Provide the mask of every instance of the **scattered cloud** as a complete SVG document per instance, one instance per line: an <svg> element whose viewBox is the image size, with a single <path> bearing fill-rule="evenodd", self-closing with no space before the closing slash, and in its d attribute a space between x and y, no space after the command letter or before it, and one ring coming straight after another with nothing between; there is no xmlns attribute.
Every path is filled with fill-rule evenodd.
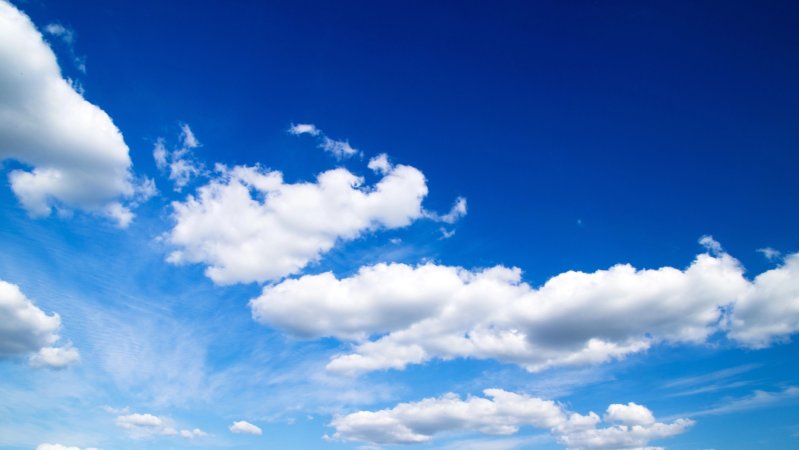
<svg viewBox="0 0 799 450"><path fill-rule="evenodd" d="M27 298L16 285L0 280L0 358L25 354L35 352L30 358L30 365L34 367L62 368L79 360L79 352L68 344L63 347L52 347L60 339L58 332L61 326L61 321L58 314L49 315L34 305L32 301Z"/></svg>
<svg viewBox="0 0 799 450"><path fill-rule="evenodd" d="M451 224L456 222L467 214L467 204L466 199L462 197L458 197L449 212L443 215L438 214L434 212L426 211L426 216L433 220Z"/></svg>
<svg viewBox="0 0 799 450"><path fill-rule="evenodd" d="M262 430L257 426L244 420L235 422L228 428L232 433L243 434L262 435Z"/></svg>
<svg viewBox="0 0 799 450"><path fill-rule="evenodd" d="M293 135L299 135L308 134L312 136L318 136L321 132L315 125L311 124L292 124L288 131Z"/></svg>
<svg viewBox="0 0 799 450"><path fill-rule="evenodd" d="M281 172L264 170L258 167L237 166L232 168L217 166L218 175L206 185L199 188L196 196L190 196L183 202L173 202L175 226L168 234L167 240L179 248L167 258L172 263L207 263L206 275L218 284L275 280L297 272L329 250L339 241L351 240L370 230L402 228L422 216L421 202L428 192L424 174L411 166L397 165L373 186L363 186L363 179L342 168L326 171L319 175L315 182L284 183Z"/></svg>
<svg viewBox="0 0 799 450"><path fill-rule="evenodd" d="M170 419L149 414L132 413L134 414L121 415L117 417L115 422L117 426L127 431L133 439L143 439L158 436L178 436L187 439L208 436L208 434L199 428L177 430Z"/></svg>
<svg viewBox="0 0 799 450"><path fill-rule="evenodd" d="M264 287L262 295L250 302L254 319L302 338L332 337L355 344L352 353L334 357L327 369L352 374L385 369L399 369L433 359L470 358L491 359L519 365L533 372L552 367L600 363L645 350L658 343L704 343L710 335L725 330L728 310L734 305L729 336L743 345L750 346L788 335L799 329L799 287L795 281L799 276L799 254L787 257L785 265L766 272L749 282L739 261L724 252L714 255L702 253L684 270L668 267L640 271L625 263L591 273L569 271L555 276L538 289L522 282L520 269L500 266L475 271L430 263L414 267L406 264L380 264L364 267L350 277L338 279L331 273L308 275Z"/></svg>
<svg viewBox="0 0 799 450"><path fill-rule="evenodd" d="M82 449L79 447L71 446L67 446L60 444L42 443L37 446L35 450L101 450L93 447L90 447Z"/></svg>
<svg viewBox="0 0 799 450"><path fill-rule="evenodd" d="M44 26L44 31L49 35L59 38L66 46L70 56L77 70L84 74L86 73L86 66L85 57L76 55L75 48L76 35L74 30L58 23L52 23Z"/></svg>
<svg viewBox="0 0 799 450"><path fill-rule="evenodd" d="M781 254L779 250L774 249L770 247L766 247L764 248L760 248L755 251L761 253L764 257L770 261L776 260L780 258Z"/></svg>
<svg viewBox="0 0 799 450"><path fill-rule="evenodd" d="M61 74L55 55L28 17L9 3L2 1L0 5L0 93L0 117L0 160L15 160L23 166L10 171L9 178L12 190L30 215L36 217L48 216L54 208L69 210L75 208L120 219L119 224L125 226L132 214L111 214L109 205L117 204L116 211L128 208L118 201L136 194L128 148L119 130L103 110L85 100Z"/></svg>
<svg viewBox="0 0 799 450"><path fill-rule="evenodd" d="M318 138L318 147L333 155L336 159L341 160L360 154L359 151L351 146L348 141L335 140L329 137L313 124L292 124L288 130L290 134L297 136L306 134Z"/></svg>
<svg viewBox="0 0 799 450"><path fill-rule="evenodd" d="M795 403L799 402L799 387L790 386L778 391L771 392L760 390L756 390L750 395L744 397L728 399L726 402L707 409L685 414L690 417L697 417L711 415L720 415L770 407L788 403Z"/></svg>
<svg viewBox="0 0 799 450"><path fill-rule="evenodd" d="M693 421L686 419L678 419L671 423L660 423L656 421L652 412L645 407L634 403L609 405L605 415L606 427L597 428L602 421L593 411L586 415L571 413L562 405L553 401L510 392L500 389L486 389L484 393L485 397L468 396L465 400L451 393L435 398L428 398L417 402L397 404L394 408L377 411L360 411L334 418L329 425L337 430L329 439L344 441L359 441L377 445L392 444L417 444L430 442L438 435L444 434L477 432L492 435L512 435L525 426L548 430L558 442L573 450L616 449L639 449L645 446L652 440L670 437L682 433L693 425Z"/></svg>
<svg viewBox="0 0 799 450"><path fill-rule="evenodd" d="M175 191L179 192L194 178L204 173L203 164L193 158L192 149L197 148L200 144L188 124L182 124L179 139L179 146L170 151L166 147L165 140L162 138L157 139L154 147L153 154L154 159L159 170L167 172L169 180L173 181Z"/></svg>
<svg viewBox="0 0 799 450"><path fill-rule="evenodd" d="M348 141L341 141L332 139L324 136L319 147L335 156L339 160L351 157L359 153L357 149L353 148Z"/></svg>

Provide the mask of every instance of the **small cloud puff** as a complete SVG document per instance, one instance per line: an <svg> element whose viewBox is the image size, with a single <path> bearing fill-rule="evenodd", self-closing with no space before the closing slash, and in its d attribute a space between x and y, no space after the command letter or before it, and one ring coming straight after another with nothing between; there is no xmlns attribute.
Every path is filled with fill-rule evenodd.
<svg viewBox="0 0 799 450"><path fill-rule="evenodd" d="M235 422L228 428L232 433L243 434L262 435L262 430L257 426L244 420Z"/></svg>

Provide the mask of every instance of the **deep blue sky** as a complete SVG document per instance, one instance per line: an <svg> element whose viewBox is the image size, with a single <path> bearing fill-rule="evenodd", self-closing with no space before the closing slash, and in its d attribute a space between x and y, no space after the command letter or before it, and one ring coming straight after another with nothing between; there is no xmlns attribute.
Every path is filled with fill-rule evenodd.
<svg viewBox="0 0 799 450"><path fill-rule="evenodd" d="M137 167L148 167L150 142L181 120L199 131L206 151L223 154L229 162L249 163L255 153L263 164L306 178L309 159L272 149L296 145L284 132L287 122L313 122L371 152L385 151L424 170L432 186L431 204L444 206L454 194L465 195L481 216L466 223L461 232L471 238L483 237L480 250L462 255L469 263L503 262L559 270L566 267L593 268L623 259L648 265L678 263L690 253L696 236L710 232L747 262L753 247L796 248L797 209L790 204L799 194L799 184L792 179L798 163L799 78L799 9L791 2L594 3L532 2L333 2L255 2L153 3L110 1L100 5L68 1L27 7L35 21L64 23L76 29L78 53L87 55L86 97L102 105L126 135ZM528 232L496 234L497 227Z"/></svg>
<svg viewBox="0 0 799 450"><path fill-rule="evenodd" d="M768 246L787 254L799 251L799 3L793 2L626 2L234 1L126 1L31 0L14 2L40 29L53 22L75 30L74 54L86 57L87 73L79 73L64 42L51 40L64 76L81 81L87 99L107 112L126 139L136 174L159 176L151 152L159 136L175 143L179 125L188 123L202 144L193 153L209 163L260 165L282 171L287 181L310 180L319 172L341 164L361 173L368 158L382 152L423 172L430 188L425 207L445 212L457 195L468 199L469 214L456 224L454 237L439 241L438 225L429 223L341 244L306 273L331 269L341 276L353 274L360 265L392 259L415 264L424 259L471 268L501 264L523 268L525 280L536 286L567 270L595 271L622 262L645 268L686 267L701 249L696 239L709 233L754 276L776 265L755 251ZM171 314L196 315L205 325L214 320L237 324L251 341L240 349L218 322L206 350L210 371L280 343L300 355L284 355L288 365L316 352L324 358L340 344L334 340L284 344L280 332L251 323L245 303L260 291L253 285L219 288L202 276L202 265L176 267L163 262L166 252L155 240L169 229L169 201L184 199L159 178L160 196L139 208L135 224L124 234L90 217L28 219L7 187L1 191L0 246L13 250L0 258L0 278L27 287L30 297L49 307L61 306L66 330L88 327L63 300L48 302L42 280L64 284L73 299L81 289L93 291L89 301L120 312L143 298L167 302ZM758 351L735 348L725 341L717 348L671 346L578 374L583 383L559 397L582 413L633 396L665 416L686 413L751 393L754 387L771 391L797 383L794 343ZM532 376L517 367L496 362L440 362L367 376L376 386L393 385L398 390L375 404L381 408L447 392L476 392L495 383L532 392L561 373ZM734 416L702 416L696 429L663 445L672 448L756 448L758 440L776 433L768 448L793 448L799 428L795 406ZM708 397L653 395L672 379L752 364L740 389ZM332 138L346 139L367 156L339 164L302 137L285 132L292 123L314 123ZM288 448L316 448L329 416L296 435L275 425L273 442ZM97 403L142 410L147 395L111 383ZM172 411L212 429L213 420L199 410L183 407ZM386 237L399 236L410 246L401 253L387 251ZM79 331L72 340L90 349L92 333ZM105 252L130 256L103 268ZM5 368L15 380L25 379L25 367ZM118 299L111 301L99 294L111 283ZM79 279L87 267L93 275Z"/></svg>

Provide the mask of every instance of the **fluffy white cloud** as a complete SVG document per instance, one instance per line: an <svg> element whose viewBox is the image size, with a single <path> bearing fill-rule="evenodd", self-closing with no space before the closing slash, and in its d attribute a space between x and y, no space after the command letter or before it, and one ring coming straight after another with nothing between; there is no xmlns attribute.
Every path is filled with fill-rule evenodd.
<svg viewBox="0 0 799 450"><path fill-rule="evenodd" d="M160 138L157 140L153 151L153 156L157 166L160 170L168 172L168 177L174 184L175 191L180 191L195 177L203 173L203 169L202 164L197 161L192 157L191 150L200 146L199 142L187 123L181 126L181 132L179 137L180 145L176 148L172 150L167 150L164 139Z"/></svg>
<svg viewBox="0 0 799 450"><path fill-rule="evenodd" d="M178 430L175 428L170 419L149 414L134 413L118 416L115 422L117 426L129 432L132 437L137 438L145 438L158 435L167 436L179 436L188 439L192 439L199 437L207 436L208 434L199 428Z"/></svg>
<svg viewBox="0 0 799 450"><path fill-rule="evenodd" d="M112 214L108 207L124 208L117 199L135 195L136 191L130 170L131 162L126 145L120 132L103 110L85 100L61 74L54 54L29 18L6 1L0 0L0 161L7 159L14 160L24 165L8 174L12 189L21 203L32 216L47 216L55 206L64 209L77 208L122 219L120 226L129 221L126 214Z"/></svg>
<svg viewBox="0 0 799 450"><path fill-rule="evenodd" d="M35 450L100 450L93 447L82 449L78 447L72 446L67 446L60 444L42 443L37 446Z"/></svg>
<svg viewBox="0 0 799 450"><path fill-rule="evenodd" d="M321 132L315 125L311 124L292 124L288 131L290 134L297 135L308 134L312 136L318 136Z"/></svg>
<svg viewBox="0 0 799 450"><path fill-rule="evenodd" d="M783 265L758 275L742 294L736 303L731 322L730 337L749 347L756 348L763 348L776 341L784 341L799 330L799 252L785 257Z"/></svg>
<svg viewBox="0 0 799 450"><path fill-rule="evenodd" d="M430 442L437 434L463 432L476 432L495 435L507 435L515 433L523 426L549 430L559 442L574 450L613 449L633 449L645 447L651 440L669 437L683 432L694 423L688 419L679 419L669 424L656 422L651 412L645 407L631 403L627 405L611 405L605 416L622 423L601 428L596 427L601 423L599 416L592 412L587 415L570 413L561 405L553 401L510 392L499 389L488 389L484 391L485 397L468 396L465 400L452 393L411 403L401 403L393 408L376 411L361 411L334 418L330 424L336 430L331 439L347 441L359 441L374 444L409 444Z"/></svg>
<svg viewBox="0 0 799 450"><path fill-rule="evenodd" d="M60 348L52 346L59 340L58 332L61 326L59 314L48 315L32 303L16 285L0 280L0 357L6 357L36 352L30 359L31 366L39 367L62 368L79 360L79 352L69 345Z"/></svg>
<svg viewBox="0 0 799 450"><path fill-rule="evenodd" d="M337 241L355 239L364 232L382 228L386 229L404 227L423 215L421 203L428 191L424 175L417 169L404 165L396 165L373 186L363 186L363 179L342 168L321 173L315 182L285 183L280 172L253 167L238 166L231 169L218 165L218 176L198 189L197 196L189 196L186 201L173 203L175 225L166 239L179 248L167 258L172 263L203 263L208 265L206 275L219 284L274 280L297 272L334 246Z"/></svg>
<svg viewBox="0 0 799 450"><path fill-rule="evenodd" d="M62 347L43 347L35 354L30 357L30 366L37 367L63 368L80 361L80 355L77 349L69 345Z"/></svg>
<svg viewBox="0 0 799 450"><path fill-rule="evenodd" d="M521 281L521 270L499 266L475 271L429 263L415 267L403 264L380 264L362 268L352 277L338 279L331 273L305 276L265 287L261 295L250 302L254 319L303 338L332 337L356 343L352 353L337 356L327 365L330 370L353 373L391 368L399 369L434 358L470 357L518 364L533 372L553 366L599 363L645 350L656 343L703 343L713 333L724 330L727 322L725 312L733 308L731 338L748 345L764 344L777 337L785 338L799 328L799 254L786 258L785 265L759 275L753 282L746 279L739 261L725 253L701 254L685 270L669 267L642 271L625 264L590 273L571 271L557 275L537 289Z"/></svg>
<svg viewBox="0 0 799 450"><path fill-rule="evenodd" d="M242 434L246 434L261 435L263 431L259 427L253 424L246 421L236 421L228 429L233 433Z"/></svg>

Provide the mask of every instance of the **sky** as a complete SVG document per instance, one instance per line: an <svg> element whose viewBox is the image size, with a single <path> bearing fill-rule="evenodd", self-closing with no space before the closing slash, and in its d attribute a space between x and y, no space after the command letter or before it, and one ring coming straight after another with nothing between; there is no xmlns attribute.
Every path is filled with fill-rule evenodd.
<svg viewBox="0 0 799 450"><path fill-rule="evenodd" d="M12 450L245 449L446 449L471 450L794 449L799 444L799 190L799 6L794 2L391 2L341 2L0 0L0 448Z"/></svg>

